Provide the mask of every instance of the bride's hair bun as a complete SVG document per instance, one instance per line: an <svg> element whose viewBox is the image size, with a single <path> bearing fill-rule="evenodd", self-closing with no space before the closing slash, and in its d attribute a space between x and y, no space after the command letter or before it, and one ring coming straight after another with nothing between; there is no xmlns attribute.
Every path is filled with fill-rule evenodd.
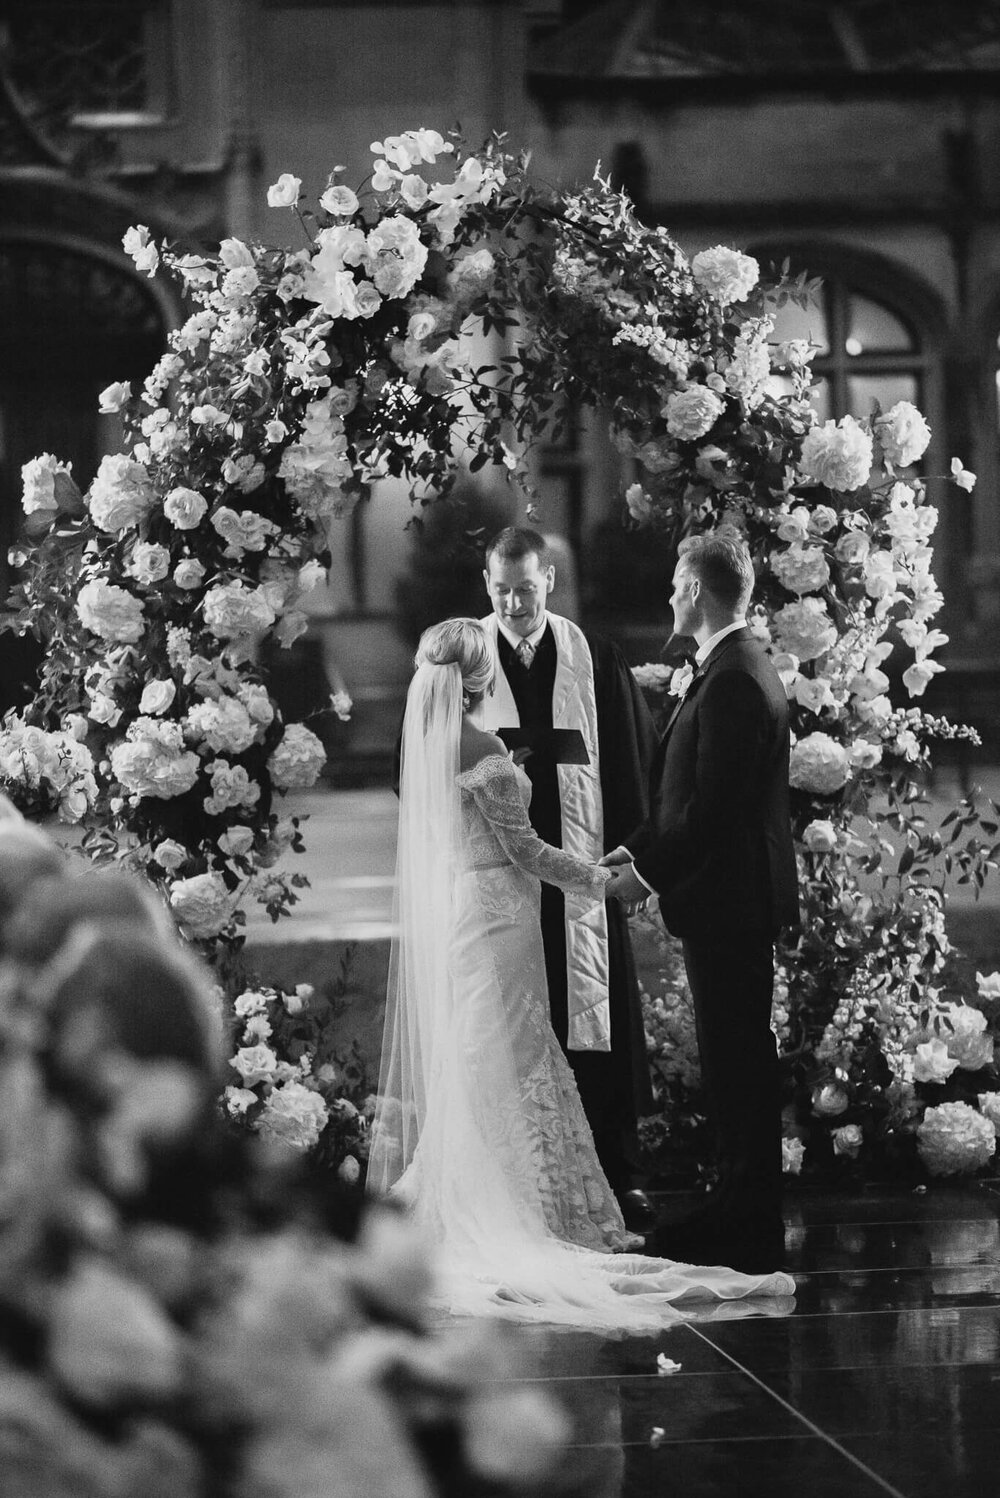
<svg viewBox="0 0 1000 1498"><path fill-rule="evenodd" d="M460 669L463 689L472 698L480 697L489 690L495 677L496 665L493 644L477 619L459 617L446 620L425 630L421 637L415 659L415 665L429 664L444 666L454 664Z"/></svg>

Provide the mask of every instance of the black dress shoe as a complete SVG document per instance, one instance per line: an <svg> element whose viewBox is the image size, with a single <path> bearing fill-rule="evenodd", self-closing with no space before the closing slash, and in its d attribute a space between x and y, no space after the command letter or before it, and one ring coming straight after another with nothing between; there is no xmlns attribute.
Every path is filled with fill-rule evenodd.
<svg viewBox="0 0 1000 1498"><path fill-rule="evenodd" d="M618 1199L626 1227L632 1233L647 1234L655 1228L658 1219L656 1211L645 1192L635 1189L626 1192Z"/></svg>

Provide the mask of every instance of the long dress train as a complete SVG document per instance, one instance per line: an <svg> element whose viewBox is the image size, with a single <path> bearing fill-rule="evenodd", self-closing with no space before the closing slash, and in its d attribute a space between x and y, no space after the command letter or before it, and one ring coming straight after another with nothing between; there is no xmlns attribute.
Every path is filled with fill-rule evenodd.
<svg viewBox="0 0 1000 1498"><path fill-rule="evenodd" d="M658 1328L682 1316L681 1303L709 1300L727 1302L753 1296L788 1298L795 1286L788 1274L747 1275L722 1267L687 1266L624 1251L629 1242L621 1212L598 1162L576 1084L550 1024L539 918L540 879L600 899L607 874L541 842L528 821L529 778L504 755L491 754L455 778L460 795L458 862L449 896L450 917L432 939L447 948L438 982L447 985L447 1022L438 1026L417 1128L406 1135L397 1100L381 1096L372 1157L381 1186L404 1203L435 1249L441 1302L452 1311L609 1330Z"/></svg>

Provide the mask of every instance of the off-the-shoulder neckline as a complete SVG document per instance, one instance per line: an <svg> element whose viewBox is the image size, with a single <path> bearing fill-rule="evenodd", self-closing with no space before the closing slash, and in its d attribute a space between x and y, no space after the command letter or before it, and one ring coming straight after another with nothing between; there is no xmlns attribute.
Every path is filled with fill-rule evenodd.
<svg viewBox="0 0 1000 1498"><path fill-rule="evenodd" d="M483 756L466 770L459 772L458 778L463 779L477 771L484 765L494 762L499 762L507 765L512 769L516 768L508 754L504 754L494 751Z"/></svg>

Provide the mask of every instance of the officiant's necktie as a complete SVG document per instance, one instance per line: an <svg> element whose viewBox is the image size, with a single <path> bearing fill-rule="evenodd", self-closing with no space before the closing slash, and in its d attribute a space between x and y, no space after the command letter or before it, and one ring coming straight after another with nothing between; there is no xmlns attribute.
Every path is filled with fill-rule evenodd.
<svg viewBox="0 0 1000 1498"><path fill-rule="evenodd" d="M536 647L526 639L522 639L517 647L516 652L521 665L526 669L530 668L536 652Z"/></svg>

